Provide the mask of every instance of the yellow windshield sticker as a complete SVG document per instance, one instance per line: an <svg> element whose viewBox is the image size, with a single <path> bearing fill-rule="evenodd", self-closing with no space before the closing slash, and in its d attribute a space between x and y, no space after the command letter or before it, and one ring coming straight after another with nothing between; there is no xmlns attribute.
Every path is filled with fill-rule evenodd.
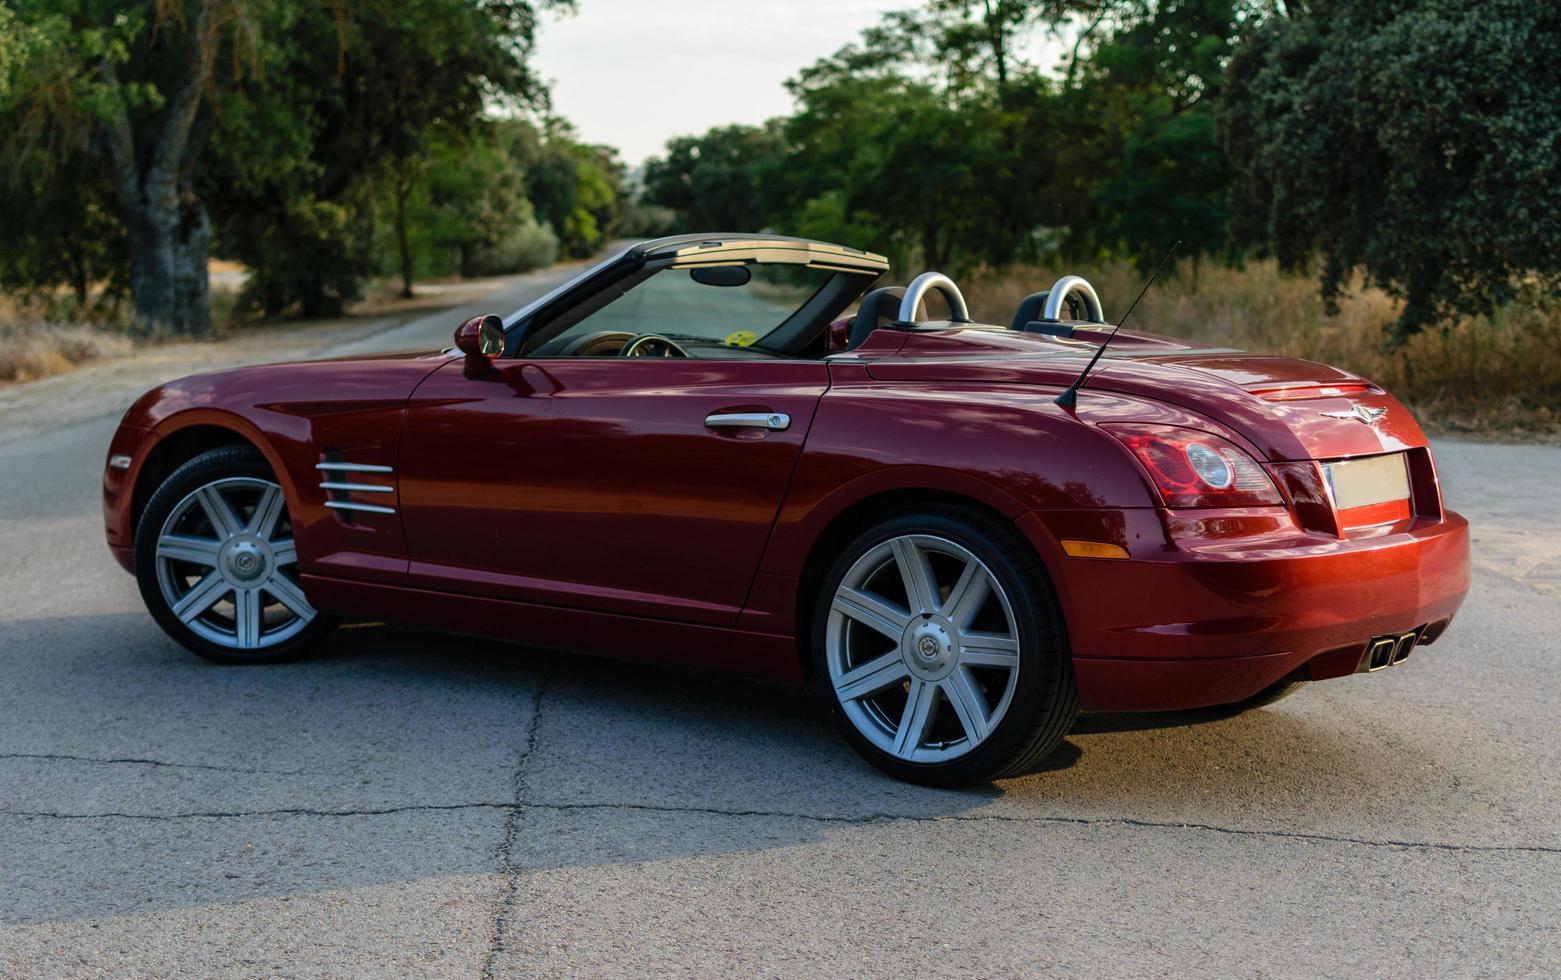
<svg viewBox="0 0 1561 980"><path fill-rule="evenodd" d="M749 330L738 330L725 337L724 342L725 346L740 347L746 347L755 343L758 338L756 332Z"/></svg>

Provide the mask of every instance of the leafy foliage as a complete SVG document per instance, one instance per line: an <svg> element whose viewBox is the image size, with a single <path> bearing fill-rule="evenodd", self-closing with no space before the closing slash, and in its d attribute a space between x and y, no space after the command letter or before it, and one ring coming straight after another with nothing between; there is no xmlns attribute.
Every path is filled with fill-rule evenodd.
<svg viewBox="0 0 1561 980"><path fill-rule="evenodd" d="M1520 292L1561 292L1561 6L1513 0L929 0L895 12L790 81L795 111L759 126L725 126L670 141L632 201L623 166L610 149L585 144L550 108L528 64L539 10L572 6L573 0L361 0L355 4L275 0L0 0L0 287L110 303L129 293L141 322L190 334L206 331L205 266L208 248L249 268L248 301L267 314L338 312L372 275L398 272L408 293L416 277L513 271L596 250L617 233L762 229L840 240L953 272L1054 259L1151 265L1179 238L1184 259L1274 256L1287 269L1318 269L1330 309L1358 273L1404 303L1393 338L1500 307ZM1054 65L1037 56L1038 41L1068 41Z"/></svg>
<svg viewBox="0 0 1561 980"><path fill-rule="evenodd" d="M770 199L783 163L783 136L777 124L760 127L736 125L715 128L700 137L676 137L667 143L667 156L647 162L644 178L645 193L660 205L678 211L691 225L710 230L754 230L763 228L773 214L775 203Z"/></svg>
<svg viewBox="0 0 1561 980"><path fill-rule="evenodd" d="M1398 339L1457 314L1488 313L1533 278L1552 292L1561 286L1561 138L1561 6L1512 0L1321 0L1299 17L1272 17L1248 31L1232 64L1223 113L1224 143L1240 174L1235 190L1240 242L1274 253L1285 267L1303 267L1314 253L1323 257L1322 290L1330 304L1338 298L1356 267L1405 304L1394 331Z"/></svg>
<svg viewBox="0 0 1561 980"><path fill-rule="evenodd" d="M357 296L365 277L390 269L412 276L516 270L550 262L561 246L571 254L588 254L611 234L622 205L622 168L608 150L581 145L561 121L533 127L523 115L546 106L546 94L527 66L539 10L572 6L572 0L368 0L353 4L273 0L171 0L129 5L113 0L6 0L0 11L0 286L18 291L68 287L84 299L129 289L141 320L155 329L198 334L208 329L205 290L208 247L250 269L246 298L267 314L329 315Z"/></svg>
<svg viewBox="0 0 1561 980"><path fill-rule="evenodd" d="M96 162L82 152L73 152L51 159L33 153L18 160L11 193L0 194L0 288L21 293L46 293L61 287L68 288L80 310L89 311L94 303L116 303L127 288L126 271L128 266L125 237L112 190L102 178Z"/></svg>
<svg viewBox="0 0 1561 980"><path fill-rule="evenodd" d="M1182 258L1275 255L1287 269L1308 269L1321 259L1321 292L1330 309L1358 270L1405 303L1393 334L1398 338L1461 315L1489 313L1526 287L1555 293L1561 279L1561 6L1508 0L1091 0L927 0L919 7L889 14L855 43L803 70L790 84L796 110L761 127L722 127L698 137L679 137L647 169L646 201L675 209L690 228L731 222L847 241L952 271L1023 261L1128 259L1144 271L1180 238ZM1041 33L1073 38L1058 72L1049 73L1023 56Z"/></svg>
<svg viewBox="0 0 1561 980"><path fill-rule="evenodd" d="M533 3L475 3L470 0L414 0L339 9L330 4L292 7L267 55L266 81L220 107L236 123L216 147L202 183L203 196L213 201L220 250L251 268L246 297L267 314L293 311L312 316L332 314L358 295L360 281L381 268L400 272L407 293L417 272L447 271L449 261L429 259L428 250L465 252L465 267L471 269L485 232L451 227L452 210L472 220L502 192L521 193L513 172L482 202L474 182L503 168L492 125L484 116L490 99L536 103L542 94L525 64L535 23ZM517 225L524 226L530 216L523 199L509 203ZM503 214L486 216L489 238ZM438 209L439 229L418 222L435 217Z"/></svg>
<svg viewBox="0 0 1561 980"><path fill-rule="evenodd" d="M475 276L523 271L547 265L557 256L559 242L551 227L538 222L526 193L526 168L511 152L503 131L525 123L486 124L480 133L459 142L443 140L433 143L418 161L418 174L404 202L416 276ZM380 253L388 255L397 250L393 244L381 241ZM393 222L381 221L380 229L388 233Z"/></svg>
<svg viewBox="0 0 1561 980"><path fill-rule="evenodd" d="M580 143L566 121L555 118L547 120L542 129L518 123L506 130L509 150L526 168L526 192L538 216L556 232L562 253L574 257L587 257L607 241L616 224L623 204L623 167L611 148Z"/></svg>
<svg viewBox="0 0 1561 980"><path fill-rule="evenodd" d="M669 142L667 156L647 165L646 200L677 210L690 227L758 226L854 241L952 271L1042 257L1055 252L1081 256L1125 254L1150 265L1175 238L1186 239L1190 254L1225 250L1229 167L1216 141L1211 107L1237 14L1231 0L1021 2L1017 0L931 0L922 8L890 14L853 44L803 70L791 83L795 114L762 127L724 127ZM1066 77L1058 79L1022 57L1025 39L1070 17L1082 19Z"/></svg>

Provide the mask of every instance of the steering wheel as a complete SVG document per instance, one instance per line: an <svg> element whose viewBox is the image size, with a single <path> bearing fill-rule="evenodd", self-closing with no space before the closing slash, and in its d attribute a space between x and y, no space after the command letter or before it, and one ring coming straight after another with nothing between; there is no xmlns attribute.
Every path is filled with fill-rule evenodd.
<svg viewBox="0 0 1561 980"><path fill-rule="evenodd" d="M685 358L689 356L686 351L668 338L652 333L646 333L634 337L623 346L618 355L624 357L648 357Z"/></svg>
<svg viewBox="0 0 1561 980"><path fill-rule="evenodd" d="M625 344L634 339L634 335L623 331L597 331L574 338L555 351L548 350L554 342L545 345L537 353L548 356L574 357L587 356L616 356Z"/></svg>

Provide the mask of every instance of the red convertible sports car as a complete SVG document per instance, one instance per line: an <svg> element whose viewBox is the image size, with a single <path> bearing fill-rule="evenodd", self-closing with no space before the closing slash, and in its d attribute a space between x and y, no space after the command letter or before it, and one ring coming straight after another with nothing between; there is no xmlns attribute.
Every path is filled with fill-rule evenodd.
<svg viewBox="0 0 1561 980"><path fill-rule="evenodd" d="M153 389L129 410L111 444L104 481L107 541L165 631L199 655L223 662L264 662L296 655L346 617L382 620L817 686L846 739L875 766L918 783L957 785L1032 769L1064 737L1079 710L1132 711L1269 703L1303 683L1395 666L1444 632L1468 588L1468 525L1444 505L1427 440L1405 408L1369 380L1320 364L1122 331L1081 384L1081 372L1110 335L1093 288L1074 276L1026 299L1006 326L971 322L957 285L935 272L883 289L884 257L816 241L746 234L668 237L627 248L508 317L477 317L460 326L453 349L249 368L194 376ZM947 317L928 319L928 299L947 307Z"/></svg>

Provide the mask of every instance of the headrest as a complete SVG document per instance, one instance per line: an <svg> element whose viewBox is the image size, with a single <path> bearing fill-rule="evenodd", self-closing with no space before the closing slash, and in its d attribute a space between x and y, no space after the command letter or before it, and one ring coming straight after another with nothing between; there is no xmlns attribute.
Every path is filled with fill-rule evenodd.
<svg viewBox="0 0 1561 980"><path fill-rule="evenodd" d="M894 321L905 293L904 287L888 286L873 290L864 297L852 322L848 336L847 350L856 349L879 325L881 320Z"/></svg>
<svg viewBox="0 0 1561 980"><path fill-rule="evenodd" d="M1074 330L1073 324L1060 321L1046 321L1039 318L1050 295L1050 290L1030 294L1021 302L1011 322L1010 329L1025 332L1032 332L1065 337L1071 337ZM1077 316L1077 304L1070 295L1067 301L1072 315Z"/></svg>
<svg viewBox="0 0 1561 980"><path fill-rule="evenodd" d="M1011 330L1022 331L1026 330L1029 323L1038 319L1049 296L1049 290L1030 294L1021 301L1011 322Z"/></svg>

